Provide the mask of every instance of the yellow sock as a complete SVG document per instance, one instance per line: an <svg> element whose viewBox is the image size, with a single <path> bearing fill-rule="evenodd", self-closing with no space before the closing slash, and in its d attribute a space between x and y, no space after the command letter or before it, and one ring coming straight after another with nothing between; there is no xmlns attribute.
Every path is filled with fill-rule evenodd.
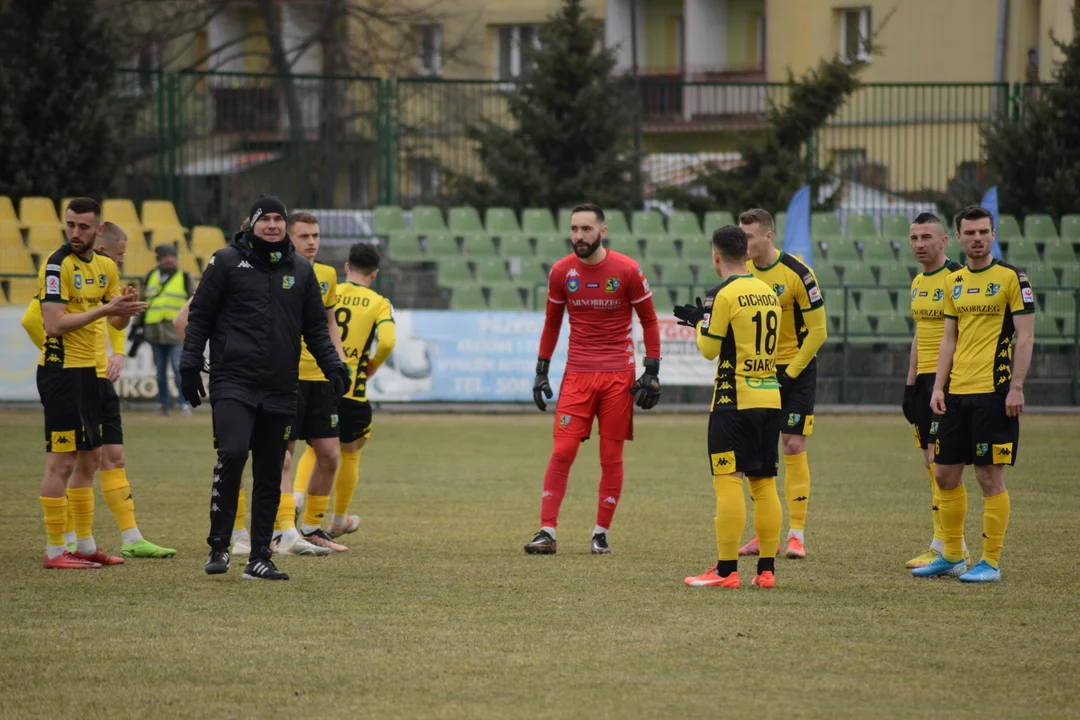
<svg viewBox="0 0 1080 720"><path fill-rule="evenodd" d="M293 493L289 492L287 493L281 493L278 510L276 518L275 529L279 531L284 531L290 528L295 528L295 519L296 507Z"/></svg>
<svg viewBox="0 0 1080 720"><path fill-rule="evenodd" d="M335 476L334 487L334 502L333 513L338 516L345 516L348 512L354 492L359 480L359 467L362 450L354 453L340 452L340 462Z"/></svg>
<svg viewBox="0 0 1080 720"><path fill-rule="evenodd" d="M785 471L785 496L789 519L789 527L793 530L804 530L810 489L810 472L805 452L793 455L784 455ZM762 541L759 537L759 546Z"/></svg>
<svg viewBox="0 0 1080 720"><path fill-rule="evenodd" d="M65 497L66 519L64 529L64 534L73 533L75 532L74 518L71 511L71 505L66 500L66 495Z"/></svg>
<svg viewBox="0 0 1080 720"><path fill-rule="evenodd" d="M742 478L731 474L712 477L717 500L714 522L719 561L728 561L737 560L740 541L746 520L746 510Z"/></svg>
<svg viewBox="0 0 1080 720"><path fill-rule="evenodd" d="M776 480L774 476L769 478L750 478L749 483L752 497L754 501L754 525L759 544L760 557L770 558L775 557L780 538L783 516L782 509L776 487Z"/></svg>
<svg viewBox="0 0 1080 720"><path fill-rule="evenodd" d="M68 488L67 493L75 525L76 536L80 539L93 537L94 505L95 501L93 488Z"/></svg>
<svg viewBox="0 0 1080 720"><path fill-rule="evenodd" d="M303 522L305 529L321 526L325 517L326 512L329 505L329 495L322 496L307 494Z"/></svg>
<svg viewBox="0 0 1080 720"><path fill-rule="evenodd" d="M935 464L931 463L928 468L928 473L930 478L932 490L932 513L934 534L933 536L934 540L944 542L945 539L940 520L939 512L940 498L940 491L935 478Z"/></svg>
<svg viewBox="0 0 1080 720"><path fill-rule="evenodd" d="M245 529L246 503L246 497L244 489L242 485L239 490L236 515L234 521L234 531L241 531Z"/></svg>
<svg viewBox="0 0 1080 720"><path fill-rule="evenodd" d="M128 530L136 527L135 511L129 483L126 477L126 470L122 468L105 471L101 471L101 489L105 499L121 531Z"/></svg>
<svg viewBox="0 0 1080 720"><path fill-rule="evenodd" d="M949 562L959 562L963 557L964 528L965 524L967 507L967 495L965 486L961 483L958 487L950 490L939 489L939 516L945 545L943 555Z"/></svg>
<svg viewBox="0 0 1080 720"><path fill-rule="evenodd" d="M315 465L316 459L315 451L311 445L305 445L306 449L297 462L295 477L293 483L293 488L294 492L299 492L306 495L309 485L310 478Z"/></svg>
<svg viewBox="0 0 1080 720"><path fill-rule="evenodd" d="M1011 511L1011 503L1008 490L996 495L984 499L983 528L983 538L984 538L982 559L994 568L998 568L1001 553Z"/></svg>
<svg viewBox="0 0 1080 720"><path fill-rule="evenodd" d="M54 548L60 548L65 547L64 529L67 516L69 503L66 497L57 498L41 496L40 503L43 509L47 538L47 545Z"/></svg>

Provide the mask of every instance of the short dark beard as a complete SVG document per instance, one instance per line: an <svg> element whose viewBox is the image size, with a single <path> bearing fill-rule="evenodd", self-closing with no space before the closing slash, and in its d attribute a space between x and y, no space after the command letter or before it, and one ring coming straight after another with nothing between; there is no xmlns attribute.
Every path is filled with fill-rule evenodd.
<svg viewBox="0 0 1080 720"><path fill-rule="evenodd" d="M596 242L589 245L586 251L583 252L578 250L576 243L574 249L575 254L581 259L586 259L592 256L602 245L602 238L598 238Z"/></svg>

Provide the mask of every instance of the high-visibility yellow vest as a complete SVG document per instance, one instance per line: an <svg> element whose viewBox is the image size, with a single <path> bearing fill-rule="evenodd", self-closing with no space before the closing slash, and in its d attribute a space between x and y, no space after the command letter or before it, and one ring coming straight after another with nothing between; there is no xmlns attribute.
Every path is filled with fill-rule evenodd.
<svg viewBox="0 0 1080 720"><path fill-rule="evenodd" d="M148 307L145 317L145 324L150 325L165 322L171 322L177 316L187 299L183 272L179 269L174 272L162 287L159 270L155 269L149 274L145 288L145 295L148 299Z"/></svg>

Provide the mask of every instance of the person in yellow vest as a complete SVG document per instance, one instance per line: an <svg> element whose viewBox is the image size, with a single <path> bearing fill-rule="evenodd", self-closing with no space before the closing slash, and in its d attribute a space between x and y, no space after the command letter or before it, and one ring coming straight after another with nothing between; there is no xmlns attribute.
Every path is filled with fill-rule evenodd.
<svg viewBox="0 0 1080 720"><path fill-rule="evenodd" d="M149 306L142 320L144 341L151 346L156 367L160 415L166 415L171 410L173 402L168 383L168 367L172 367L174 380L179 386L179 364L182 342L173 324L174 320L193 293L191 276L178 268L177 251L175 245L163 244L156 248L158 266L148 274L143 283L143 298ZM192 410L181 397L179 401L181 412L187 416Z"/></svg>

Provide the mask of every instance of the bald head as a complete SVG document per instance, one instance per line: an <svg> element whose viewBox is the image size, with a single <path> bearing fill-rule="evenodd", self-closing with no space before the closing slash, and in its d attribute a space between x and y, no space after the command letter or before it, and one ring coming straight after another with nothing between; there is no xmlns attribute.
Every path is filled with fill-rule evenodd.
<svg viewBox="0 0 1080 720"><path fill-rule="evenodd" d="M96 250L114 260L118 266L122 267L128 241L127 233L115 223L105 221L98 237Z"/></svg>

